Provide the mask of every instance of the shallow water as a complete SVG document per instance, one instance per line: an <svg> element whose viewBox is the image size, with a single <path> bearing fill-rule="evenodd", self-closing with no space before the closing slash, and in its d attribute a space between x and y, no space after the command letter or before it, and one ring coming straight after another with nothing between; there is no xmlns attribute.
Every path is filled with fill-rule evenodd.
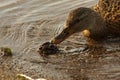
<svg viewBox="0 0 120 80"><path fill-rule="evenodd" d="M0 3L0 46L6 46L11 48L13 52L13 57L9 58L0 58L0 75L0 79L5 80L14 80L16 79L15 75L18 73L23 73L34 78L38 78L40 77L45 78L49 80L119 80L120 78L120 43L118 42L112 42L106 43L104 44L107 51L102 51L102 49L99 50L94 53L100 53L100 55L90 56L89 56L86 51L83 55L78 49L79 47L83 48L85 43L85 39L79 34L76 34L72 36L58 46L65 51L61 54L53 55L43 59L37 52L37 50L41 44L49 40L56 35L56 33L60 31L63 27L66 17L70 10L80 7L90 7L97 3L98 0L1 0Z"/></svg>

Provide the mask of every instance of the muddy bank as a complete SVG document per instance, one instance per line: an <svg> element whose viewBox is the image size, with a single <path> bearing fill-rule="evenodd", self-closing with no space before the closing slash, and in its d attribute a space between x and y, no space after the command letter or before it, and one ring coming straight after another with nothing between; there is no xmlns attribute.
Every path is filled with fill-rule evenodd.
<svg viewBox="0 0 120 80"><path fill-rule="evenodd" d="M41 59L35 59L25 60L25 59L21 62L16 61L16 65L14 61L9 58L4 59L2 60L1 58L1 63L2 63L0 67L1 76L0 76L2 80L17 80L16 75L20 73L25 74L32 77L33 78L40 78L40 77L44 78L48 80L92 80L102 80L100 79L107 80L119 80L120 78L120 52L114 52L104 53L100 55L93 55L95 56L89 55L81 54L77 52L78 53L70 53L54 55L48 57L40 60ZM3 61L4 60L6 61Z"/></svg>
<svg viewBox="0 0 120 80"><path fill-rule="evenodd" d="M14 53L13 57L3 58L1 58L1 70L0 70L2 74L0 74L5 76L0 76L3 80L7 79L10 78L10 80L16 80L16 74L21 74L19 73L25 74L32 77L33 78L44 78L48 80L92 80L102 80L100 79L107 80L119 80L120 78L120 43L118 42L112 42L104 44L105 47L92 52L80 52L79 48L80 49L84 48L84 46L85 42L83 37L81 35L81 37L77 34L76 34L72 36L60 45L59 46L60 49L63 50L62 52L55 55L51 55L47 57L41 57L36 51L36 49L29 51L32 53L22 55L22 56L17 55L17 59L14 52L13 55ZM81 43L78 43L80 39ZM105 48L106 50L106 51L104 50ZM23 57L24 56L26 57ZM8 78L7 77L8 75Z"/></svg>

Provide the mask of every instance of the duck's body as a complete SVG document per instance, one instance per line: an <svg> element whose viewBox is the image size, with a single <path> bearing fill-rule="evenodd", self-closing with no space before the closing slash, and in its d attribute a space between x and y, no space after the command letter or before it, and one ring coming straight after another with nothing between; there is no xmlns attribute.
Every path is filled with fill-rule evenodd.
<svg viewBox="0 0 120 80"><path fill-rule="evenodd" d="M99 13L104 20L106 24L106 26L112 31L109 31L113 33L112 34L120 35L120 0L99 0L98 4L97 4L93 7L93 11L94 10Z"/></svg>
<svg viewBox="0 0 120 80"><path fill-rule="evenodd" d="M67 18L65 27L61 33L57 36L51 40L52 43L57 44L61 43L63 41L71 35L78 32L82 32L84 36L88 38L89 42L91 40L96 41L100 41L107 37L107 36L112 35L120 35L120 13L119 15L120 10L120 0L100 0L98 4L94 8L94 10L93 10L89 8L84 8L82 7L74 10L70 12ZM108 10L109 6L110 6L112 7L112 9ZM119 4L114 4L116 3L114 2L119 2ZM107 2L106 3L105 5L104 2L106 1L109 1ZM113 9L115 8L116 8L118 9ZM104 6L107 5L108 5L108 6ZM119 7L115 7L118 6L119 6ZM112 3L113 1L114 3ZM112 6L113 5L115 6Z"/></svg>

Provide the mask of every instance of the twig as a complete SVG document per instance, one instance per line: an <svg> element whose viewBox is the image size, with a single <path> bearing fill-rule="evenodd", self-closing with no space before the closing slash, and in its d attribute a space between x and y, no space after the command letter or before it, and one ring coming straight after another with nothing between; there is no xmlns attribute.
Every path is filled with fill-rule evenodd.
<svg viewBox="0 0 120 80"><path fill-rule="evenodd" d="M47 80L43 78L35 79L34 79L26 75L22 74L18 74L17 77L18 78L24 80Z"/></svg>

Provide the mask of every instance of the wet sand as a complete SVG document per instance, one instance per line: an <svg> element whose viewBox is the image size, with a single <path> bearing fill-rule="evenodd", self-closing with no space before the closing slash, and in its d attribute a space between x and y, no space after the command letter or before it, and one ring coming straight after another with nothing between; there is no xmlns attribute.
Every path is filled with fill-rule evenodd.
<svg viewBox="0 0 120 80"><path fill-rule="evenodd" d="M97 3L97 0L61 0L62 1L56 0L37 0L33 1L25 0L3 0L0 4L0 46L6 46L11 48L13 52L13 56L11 57L6 58L0 57L0 79L3 80L17 80L16 75L17 74L25 74L32 77L33 78L44 78L48 80L119 80L120 78L120 42L112 42L103 44L105 48L108 51L104 51L104 49L100 49L96 51L92 52L81 52L80 53L79 48L84 48L85 40L80 33L75 34L59 45L59 48L64 51L58 54L49 56L46 58L41 57L37 52L37 50L41 44L47 41L48 41L60 31L63 27L66 17L70 10L74 9L78 7L90 7ZM90 55L87 54L89 53Z"/></svg>

